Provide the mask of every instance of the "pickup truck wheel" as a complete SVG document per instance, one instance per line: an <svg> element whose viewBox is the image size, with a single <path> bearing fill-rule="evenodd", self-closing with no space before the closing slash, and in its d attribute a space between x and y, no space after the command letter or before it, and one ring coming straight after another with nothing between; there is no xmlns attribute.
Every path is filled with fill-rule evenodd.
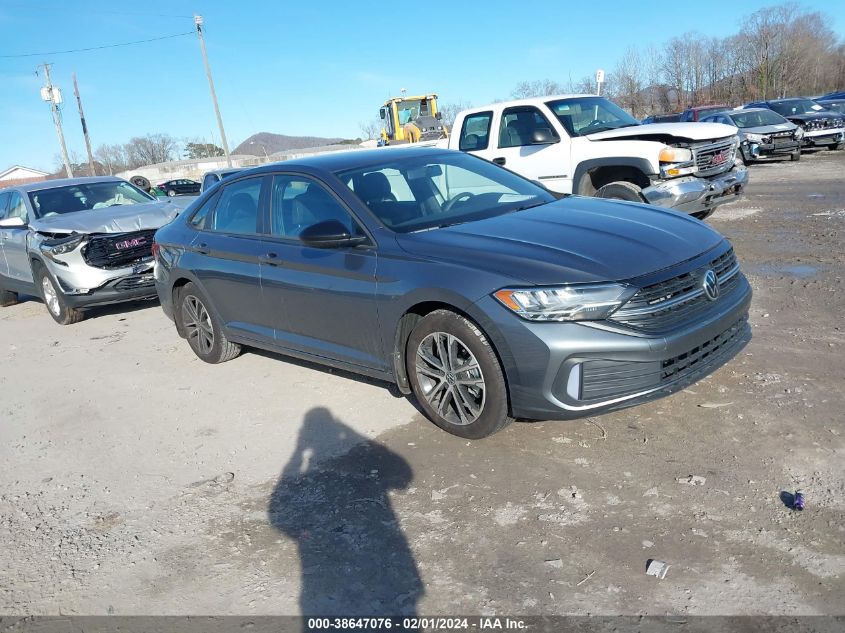
<svg viewBox="0 0 845 633"><path fill-rule="evenodd" d="M599 188L596 192L595 197L622 200L636 202L645 202L640 187L632 183L622 181L607 184Z"/></svg>
<svg viewBox="0 0 845 633"><path fill-rule="evenodd" d="M791 154L790 155L790 161L796 162L801 160L801 154L800 149L798 150L797 150Z"/></svg>
<svg viewBox="0 0 845 633"><path fill-rule="evenodd" d="M0 289L0 307L7 307L18 303L18 294L14 292L6 290Z"/></svg>
<svg viewBox="0 0 845 633"><path fill-rule="evenodd" d="M34 269L37 287L51 317L60 325L68 325L76 323L82 320L85 316L83 311L68 305L58 283L43 266L39 265Z"/></svg>
<svg viewBox="0 0 845 633"><path fill-rule="evenodd" d="M507 388L501 366L490 342L475 324L462 316L448 310L437 310L423 317L411 332L406 349L406 369L414 395L428 418L441 428L452 434L469 439L479 439L497 432L514 420L509 416Z"/></svg>

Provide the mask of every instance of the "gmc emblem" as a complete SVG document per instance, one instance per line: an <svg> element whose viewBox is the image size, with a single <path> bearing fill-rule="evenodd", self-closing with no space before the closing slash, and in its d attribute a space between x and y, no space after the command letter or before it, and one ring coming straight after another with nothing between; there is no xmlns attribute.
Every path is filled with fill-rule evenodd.
<svg viewBox="0 0 845 633"><path fill-rule="evenodd" d="M139 237L115 243L115 248L118 250L124 250L144 245L147 241L145 237Z"/></svg>
<svg viewBox="0 0 845 633"><path fill-rule="evenodd" d="M726 152L722 151L717 154L713 155L711 159L711 165L719 165L727 160L727 156Z"/></svg>

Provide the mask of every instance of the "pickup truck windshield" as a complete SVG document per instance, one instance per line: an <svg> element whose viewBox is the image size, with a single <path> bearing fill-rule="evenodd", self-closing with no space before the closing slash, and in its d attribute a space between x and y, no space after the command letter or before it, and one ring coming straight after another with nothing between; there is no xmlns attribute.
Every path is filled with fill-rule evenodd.
<svg viewBox="0 0 845 633"><path fill-rule="evenodd" d="M614 103L602 97L579 97L547 102L548 106L571 136L584 136L603 131L637 125L641 125L638 121Z"/></svg>
<svg viewBox="0 0 845 633"><path fill-rule="evenodd" d="M30 192L29 197L36 214L40 218L86 210L103 208L107 207L151 202L155 199L127 182L117 181L106 181L104 182L89 182L81 184L39 190Z"/></svg>
<svg viewBox="0 0 845 633"><path fill-rule="evenodd" d="M552 202L556 199L548 191L521 177L484 160L464 153L446 152L441 154L411 155L399 156L400 152L384 151L384 160L374 165L337 172L337 177L344 182L386 227L400 233L439 228L480 220Z"/></svg>

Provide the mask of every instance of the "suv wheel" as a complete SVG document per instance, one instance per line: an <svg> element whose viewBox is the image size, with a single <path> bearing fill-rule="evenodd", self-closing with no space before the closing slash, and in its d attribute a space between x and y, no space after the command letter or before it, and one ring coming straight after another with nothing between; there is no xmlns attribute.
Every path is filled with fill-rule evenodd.
<svg viewBox="0 0 845 633"><path fill-rule="evenodd" d="M616 199L635 202L645 202L641 192L641 188L634 184L623 181L608 183L601 187L596 191L595 196L599 198Z"/></svg>
<svg viewBox="0 0 845 633"><path fill-rule="evenodd" d="M222 330L219 320L210 309L208 300L193 283L189 283L184 286L179 294L177 317L180 321L180 326L191 348L200 359L208 363L215 364L230 360L239 355L242 346L229 342Z"/></svg>
<svg viewBox="0 0 845 633"><path fill-rule="evenodd" d="M790 161L800 161L801 157L801 153L800 149L798 149L790 155Z"/></svg>
<svg viewBox="0 0 845 633"><path fill-rule="evenodd" d="M18 293L2 289L0 289L0 307L7 307L18 303Z"/></svg>
<svg viewBox="0 0 845 633"><path fill-rule="evenodd" d="M507 388L499 361L489 341L473 322L448 310L438 310L422 318L411 333L406 347L406 369L414 395L429 418L441 428L457 436L472 439L484 438L500 430L513 421L508 412Z"/></svg>
<svg viewBox="0 0 845 633"><path fill-rule="evenodd" d="M74 308L68 305L59 285L46 269L43 265L37 265L34 270L38 290L47 308L48 312L55 321L61 325L68 325L76 323L80 321L84 318L84 313L81 309Z"/></svg>

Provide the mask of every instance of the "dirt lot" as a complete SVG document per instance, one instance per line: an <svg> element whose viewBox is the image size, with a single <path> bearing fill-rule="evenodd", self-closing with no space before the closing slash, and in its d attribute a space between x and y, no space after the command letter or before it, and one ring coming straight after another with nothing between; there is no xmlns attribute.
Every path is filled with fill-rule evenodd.
<svg viewBox="0 0 845 633"><path fill-rule="evenodd" d="M249 353L223 366L208 366L197 360L155 304L142 304L101 311L74 327L57 327L34 299L0 312L0 393L0 614L276 614L304 612L518 614L845 614L845 494L843 460L845 261L845 151L806 155L801 162L754 166L747 197L718 211L711 223L730 237L756 292L751 313L754 340L737 359L691 389L649 405L584 421L516 424L490 439L469 444L434 428L388 386L262 353ZM799 487L807 493L807 510L789 511L780 497ZM646 561L654 557L672 565L664 579L645 576ZM707 478L703 486L678 483L691 474Z"/></svg>

